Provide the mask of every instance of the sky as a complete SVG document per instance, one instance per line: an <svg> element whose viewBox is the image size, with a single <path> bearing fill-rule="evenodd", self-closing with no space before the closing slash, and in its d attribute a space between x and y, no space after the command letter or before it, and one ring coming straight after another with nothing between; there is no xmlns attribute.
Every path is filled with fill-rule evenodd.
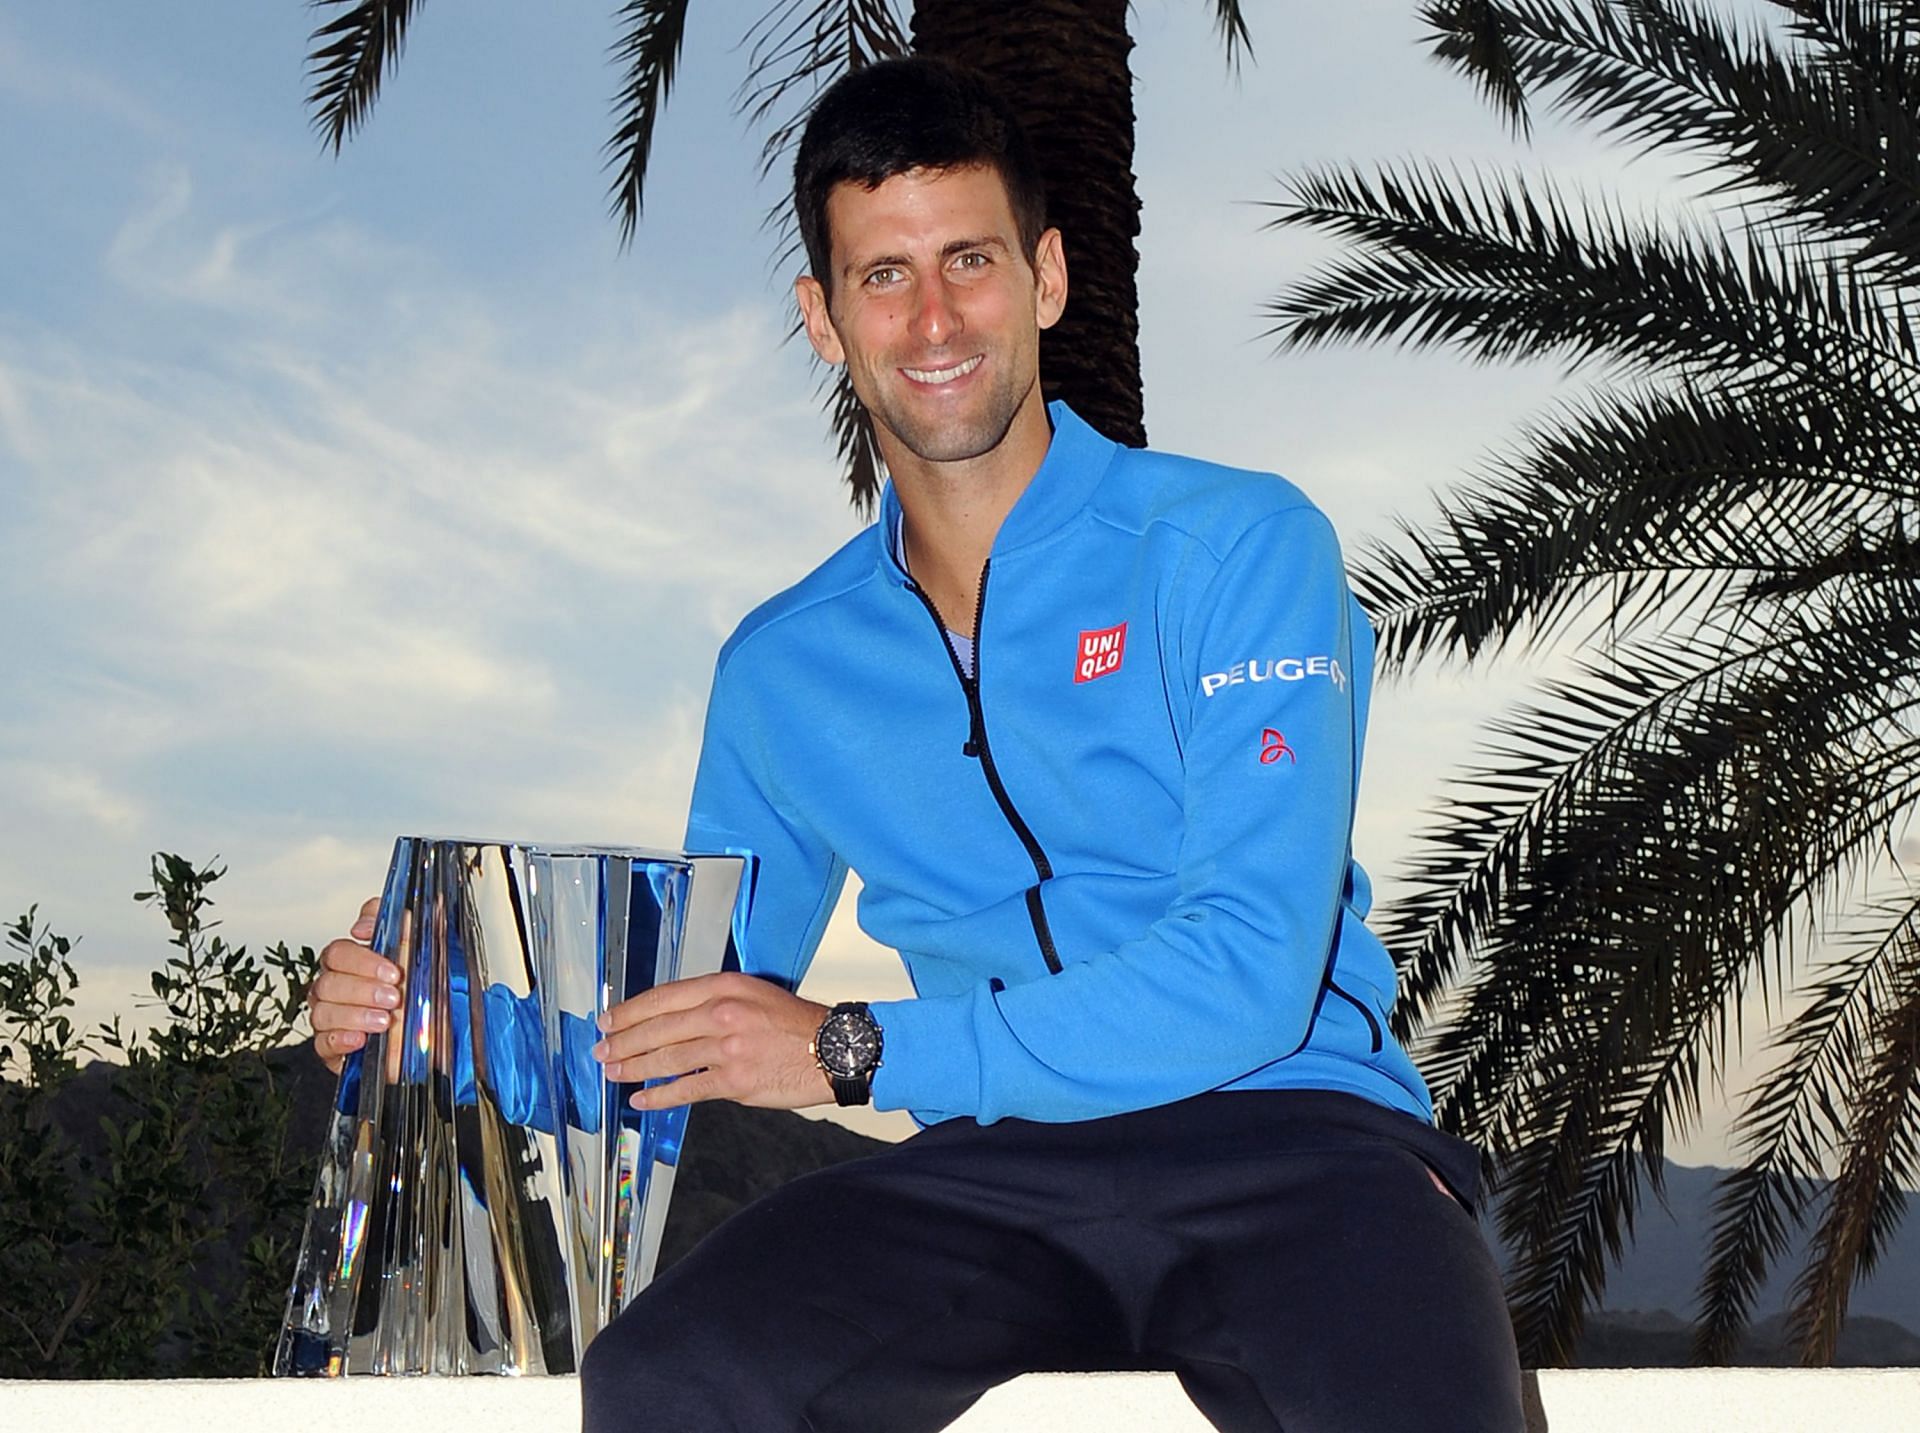
<svg viewBox="0 0 1920 1433"><path fill-rule="evenodd" d="M744 612L805 572L858 528L841 494L810 353L788 334L791 278L761 220L781 191L759 177L759 139L734 112L755 4L696 6L674 95L657 135L645 218L628 252L606 216L600 146L610 130L612 3L430 3L365 131L334 157L307 123L303 61L314 14L293 0L0 6L0 603L0 791L0 917L29 907L79 944L83 1015L129 1014L165 944L158 918L131 900L158 849L226 865L215 893L229 940L321 944L345 928L402 832L678 846L715 650ZM1307 166L1422 156L1545 172L1665 211L1685 202L1681 176L1549 122L1523 150L1464 82L1427 58L1411 0L1250 6L1254 59L1231 75L1202 0L1141 0L1134 12L1143 353L1149 434L1156 446L1287 474L1317 499L1352 550L1466 475L1572 381L1560 372L1372 350L1276 355L1260 306L1327 251L1309 239L1262 229L1285 175ZM1563 658L1547 654L1486 669L1423 672L1376 694L1355 844L1382 901L1484 724ZM805 993L822 1000L907 994L894 957L859 934L848 899L833 923ZM1683 1160L1727 1163L1724 1113L1714 1100ZM863 1127L898 1135L906 1118L867 1116Z"/></svg>

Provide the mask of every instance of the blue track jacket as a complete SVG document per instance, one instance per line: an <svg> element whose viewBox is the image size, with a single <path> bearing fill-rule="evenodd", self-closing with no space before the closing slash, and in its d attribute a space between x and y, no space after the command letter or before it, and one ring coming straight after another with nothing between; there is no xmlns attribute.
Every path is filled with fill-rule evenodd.
<svg viewBox="0 0 1920 1433"><path fill-rule="evenodd" d="M873 1102L930 1123L957 1117L1074 1121L1152 1106L1222 1087L1343 1090L1430 1121L1428 1092L1385 1024L1396 983L1388 952L1364 924L1372 890L1350 847L1373 663L1373 634L1349 587L1330 522L1287 480L1113 444L1056 402L1049 454L1000 530L983 578L975 682L964 675L933 610L891 550L900 510L889 487L878 519L805 579L750 613L720 652L687 834L688 849L750 849L761 862L741 954L743 968L793 989L806 971L849 868L861 875L860 926L902 956L919 998L872 1005L885 1039Z"/></svg>

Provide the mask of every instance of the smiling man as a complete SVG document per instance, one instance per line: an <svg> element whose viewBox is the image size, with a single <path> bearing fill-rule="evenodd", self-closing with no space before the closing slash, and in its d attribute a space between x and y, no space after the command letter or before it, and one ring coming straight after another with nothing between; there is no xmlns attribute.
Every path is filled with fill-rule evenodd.
<svg viewBox="0 0 1920 1433"><path fill-rule="evenodd" d="M795 284L808 338L824 360L846 366L891 474L877 520L803 581L750 614L720 653L686 839L690 849L750 848L761 863L738 972L663 985L609 1012L597 1055L642 1107L720 1098L769 1107L865 1102L913 1112L922 1132L876 1156L809 1175L744 1209L650 1287L588 1349L582 1383L588 1430L934 1431L994 1384L1026 1370L1170 1368L1218 1429L1317 1432L1521 1429L1518 1369L1498 1277L1473 1217L1478 1155L1433 1127L1426 1087L1386 1026L1396 979L1389 955L1365 925L1371 887L1351 853L1374 645L1326 518L1287 480L1113 444L1041 392L1038 338L1068 302L1068 263L1018 123L978 79L922 59L860 70L822 95L798 149L794 201L811 271ZM918 998L826 1008L795 993L850 869L862 876L861 926L902 955ZM354 940L329 945L313 1011L317 1048L335 1060L376 1024L382 962Z"/></svg>

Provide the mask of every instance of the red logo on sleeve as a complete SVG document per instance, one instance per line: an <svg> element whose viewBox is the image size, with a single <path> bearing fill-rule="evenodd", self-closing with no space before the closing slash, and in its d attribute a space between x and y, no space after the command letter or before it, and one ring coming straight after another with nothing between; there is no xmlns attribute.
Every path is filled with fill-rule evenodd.
<svg viewBox="0 0 1920 1433"><path fill-rule="evenodd" d="M1076 684L1091 681L1119 670L1123 660L1126 637L1126 622L1113 627L1080 632L1075 677Z"/></svg>
<svg viewBox="0 0 1920 1433"><path fill-rule="evenodd" d="M1261 764L1274 764L1283 756L1297 765L1297 758L1292 748L1287 744L1283 734L1276 729L1266 728L1262 730L1260 758Z"/></svg>

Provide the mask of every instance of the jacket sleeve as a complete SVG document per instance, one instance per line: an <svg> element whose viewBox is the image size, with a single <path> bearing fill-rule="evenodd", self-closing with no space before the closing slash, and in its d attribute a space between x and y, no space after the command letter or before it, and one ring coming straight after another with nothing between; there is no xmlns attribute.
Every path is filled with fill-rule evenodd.
<svg viewBox="0 0 1920 1433"><path fill-rule="evenodd" d="M712 688L686 832L685 849L695 852L747 851L755 858L754 883L741 955L742 969L796 990L810 963L844 884L847 867L811 827L783 805L766 777L758 727L736 683L728 678L732 643L722 652Z"/></svg>
<svg viewBox="0 0 1920 1433"><path fill-rule="evenodd" d="M873 1085L876 1105L934 1117L1081 1119L1159 1104L1218 1087L1297 1050L1307 1038L1330 958L1350 854L1357 746L1351 599L1337 540L1328 521L1313 508L1291 508L1251 525L1225 555L1197 599L1175 614L1175 638L1164 651L1182 748L1184 829L1174 902L1139 938L1054 973L1008 988L874 1005L884 1035L884 1060Z"/></svg>

